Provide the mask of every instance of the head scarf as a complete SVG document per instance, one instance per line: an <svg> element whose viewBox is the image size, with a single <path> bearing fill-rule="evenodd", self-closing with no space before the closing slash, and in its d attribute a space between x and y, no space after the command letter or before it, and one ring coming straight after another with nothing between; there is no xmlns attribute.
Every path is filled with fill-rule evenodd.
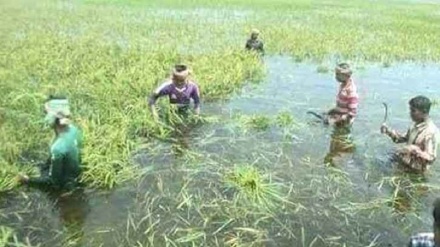
<svg viewBox="0 0 440 247"><path fill-rule="evenodd" d="M190 72L187 66L183 64L178 64L177 66L176 64L172 71L172 74L173 78L179 79L182 80L182 81L187 79L190 73Z"/></svg>
<svg viewBox="0 0 440 247"><path fill-rule="evenodd" d="M257 29L253 29L251 33L251 35L259 35L260 33L261 32Z"/></svg>
<svg viewBox="0 0 440 247"><path fill-rule="evenodd" d="M350 76L352 75L352 71L350 67L347 63L342 63L338 65L337 65L335 69L336 74L337 73L344 74Z"/></svg>
<svg viewBox="0 0 440 247"><path fill-rule="evenodd" d="M45 104L46 110L45 123L51 126L55 124L56 119L59 119L59 124L63 125L67 125L71 123L69 118L71 114L70 109L69 103L67 99L51 99Z"/></svg>

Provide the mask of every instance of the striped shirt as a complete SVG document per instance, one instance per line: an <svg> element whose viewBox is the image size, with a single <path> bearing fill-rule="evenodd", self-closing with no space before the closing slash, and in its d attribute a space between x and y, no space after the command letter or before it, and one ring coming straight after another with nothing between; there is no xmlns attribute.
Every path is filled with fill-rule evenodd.
<svg viewBox="0 0 440 247"><path fill-rule="evenodd" d="M342 115L347 115L353 119L356 116L358 107L359 97L357 93L357 89L355 84L353 80L349 79L350 80L346 83L341 85L338 92L336 100L336 111Z"/></svg>
<svg viewBox="0 0 440 247"><path fill-rule="evenodd" d="M417 235L412 237L411 237L408 247L436 247L434 240L434 234L432 233L421 233Z"/></svg>

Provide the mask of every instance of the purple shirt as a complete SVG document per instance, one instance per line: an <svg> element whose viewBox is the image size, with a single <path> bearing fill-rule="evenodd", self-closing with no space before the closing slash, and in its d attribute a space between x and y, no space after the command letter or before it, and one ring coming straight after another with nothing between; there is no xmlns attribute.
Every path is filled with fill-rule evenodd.
<svg viewBox="0 0 440 247"><path fill-rule="evenodd" d="M156 100L160 97L168 95L170 103L178 105L179 107L184 106L188 106L192 98L196 109L200 103L200 96L199 89L196 83L192 81L187 82L181 89L177 88L175 84L170 80L165 82L155 90L153 96L150 100L150 105L155 104Z"/></svg>

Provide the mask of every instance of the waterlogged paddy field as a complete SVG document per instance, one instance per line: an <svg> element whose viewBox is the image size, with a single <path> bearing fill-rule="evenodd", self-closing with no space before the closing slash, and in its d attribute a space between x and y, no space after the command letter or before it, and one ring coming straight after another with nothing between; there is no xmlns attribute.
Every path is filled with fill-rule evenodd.
<svg viewBox="0 0 440 247"><path fill-rule="evenodd" d="M80 2L26 1L2 1L1 46L0 163L2 167L0 185L0 246L354 246L402 246L412 233L431 230L430 205L438 193L439 175L438 161L425 179L404 175L387 163L387 153L395 146L378 132L383 116L382 101L388 102L390 109L389 124L403 130L409 125L407 102L410 97L421 93L437 100L436 81L440 74L436 63L440 50L435 44L439 16L434 5L405 2L355 2L323 1L318 4L305 1L255 1L252 5L245 1L200 2L151 1L147 4L137 1L111 1L109 5L97 0ZM14 188L13 177L19 171L33 170L33 161L44 158L51 132L41 130L41 103L47 93L65 92L72 100L76 120L85 131L86 139L84 157L88 170L83 179L88 185L84 192L60 198L34 190ZM166 126L154 124L149 117L144 98L165 75L171 64L181 61L189 62L201 86L205 100L203 108L205 120L190 131L176 135ZM319 111L333 106L336 87L330 68L345 56L354 64L361 100L360 113L351 133L352 140L314 122L304 113L310 109ZM262 63L241 51L248 31L255 26L262 30L269 54ZM440 116L436 105L432 113L435 122Z"/></svg>
<svg viewBox="0 0 440 247"><path fill-rule="evenodd" d="M31 190L16 191L3 196L1 223L15 230L19 239L44 246L58 246L63 240L64 246L201 246L345 246L403 246L410 234L422 230L429 230L431 226L430 205L438 192L439 170L438 163L424 181L403 175L386 162L387 153L394 146L377 132L384 113L380 102L387 101L391 108L390 123L397 128L406 129L407 121L406 101L411 95L423 93L435 98L435 80L440 74L435 65L400 64L387 68L377 65L362 65L356 74L362 101L359 117L353 129L354 152L330 152L332 129L316 124L304 113L306 109L319 109L333 103L332 97L336 87L331 74L317 73L315 64L296 63L289 57L276 56L266 58L267 76L262 83L248 85L229 101L204 105L205 113L217 117L218 123L205 124L172 143L158 141L146 143L147 149L134 157L148 172L140 180L107 192L89 189L76 197L62 199L58 202L39 192ZM245 193L252 186L238 182L233 177L239 173L254 178L261 197L255 199ZM330 153L334 154L334 166L324 166L324 159ZM440 117L435 107L433 113L434 120Z"/></svg>

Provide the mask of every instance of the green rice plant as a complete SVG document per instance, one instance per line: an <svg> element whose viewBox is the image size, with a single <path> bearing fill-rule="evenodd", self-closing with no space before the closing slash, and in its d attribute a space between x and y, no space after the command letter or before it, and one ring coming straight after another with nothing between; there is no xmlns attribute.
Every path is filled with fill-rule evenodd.
<svg viewBox="0 0 440 247"><path fill-rule="evenodd" d="M277 184L273 183L269 175L264 175L255 167L251 165L243 165L239 166L235 166L233 170L225 176L225 181L228 187L235 188L238 192L235 199L239 201L242 200L256 206L269 209L273 209L276 205L282 198L281 194L280 189Z"/></svg>
<svg viewBox="0 0 440 247"><path fill-rule="evenodd" d="M19 185L17 179L19 174L23 174L22 175L26 174L31 175L36 174L36 168L30 165L22 165L10 164L6 162L1 162L0 160L0 165L2 168L0 171L0 193L5 192L14 188Z"/></svg>
<svg viewBox="0 0 440 247"><path fill-rule="evenodd" d="M327 66L323 65L319 65L317 68L317 73L322 73L324 74L329 72L330 70Z"/></svg>
<svg viewBox="0 0 440 247"><path fill-rule="evenodd" d="M383 67L386 68L392 67L390 66L392 65L391 61L384 61L382 64Z"/></svg>
<svg viewBox="0 0 440 247"><path fill-rule="evenodd" d="M259 115L253 114L255 115L247 116L242 116L240 117L240 121L243 127L247 129L250 129L260 131L264 131L268 129L270 127L271 121L269 117L263 115Z"/></svg>
<svg viewBox="0 0 440 247"><path fill-rule="evenodd" d="M8 228L9 227L0 226L0 247L7 247L10 239L12 238L13 234L14 233L12 229Z"/></svg>
<svg viewBox="0 0 440 247"><path fill-rule="evenodd" d="M0 247L7 247L11 246L18 247L32 247L35 245L31 245L28 240L27 243L23 243L18 240L16 234L15 236L14 230L8 227L2 226L0 226Z"/></svg>

